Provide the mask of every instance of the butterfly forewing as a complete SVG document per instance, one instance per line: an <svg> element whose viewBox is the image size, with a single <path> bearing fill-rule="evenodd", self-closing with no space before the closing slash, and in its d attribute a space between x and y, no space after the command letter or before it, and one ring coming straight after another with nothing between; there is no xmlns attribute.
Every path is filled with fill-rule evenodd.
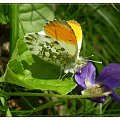
<svg viewBox="0 0 120 120"><path fill-rule="evenodd" d="M81 48L82 42L82 30L80 25L77 21L71 20L70 20L66 22L70 25L74 32L77 40L78 49L78 53L79 53Z"/></svg>
<svg viewBox="0 0 120 120"><path fill-rule="evenodd" d="M46 34L55 40L58 41L58 42L61 46L65 48L66 52L68 52L68 54L70 54L74 57L76 57L78 52L78 47L76 37L74 32L70 25L65 21L55 20L49 22L44 26L44 30Z"/></svg>

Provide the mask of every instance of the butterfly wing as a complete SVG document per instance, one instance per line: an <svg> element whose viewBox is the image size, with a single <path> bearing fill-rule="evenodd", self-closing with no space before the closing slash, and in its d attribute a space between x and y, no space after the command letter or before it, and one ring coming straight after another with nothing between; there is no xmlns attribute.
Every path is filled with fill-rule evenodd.
<svg viewBox="0 0 120 120"><path fill-rule="evenodd" d="M82 43L82 30L80 25L77 21L71 20L70 20L66 22L70 25L74 32L77 40L78 49L78 53L80 51Z"/></svg>
<svg viewBox="0 0 120 120"><path fill-rule="evenodd" d="M55 64L59 66L61 66L61 68L65 68L63 67L70 65L72 61L73 62L74 60L73 59L66 51L58 42L51 38L40 33L41 34L37 33L29 33L25 35L25 41L28 48L32 53L33 54L39 57L44 60Z"/></svg>
<svg viewBox="0 0 120 120"><path fill-rule="evenodd" d="M66 51L66 52L72 56L74 56L76 59L77 55L78 49L76 37L74 32L70 25L65 21L58 20L55 20L51 21L44 26L44 30L46 34L47 35L49 36L59 43Z"/></svg>

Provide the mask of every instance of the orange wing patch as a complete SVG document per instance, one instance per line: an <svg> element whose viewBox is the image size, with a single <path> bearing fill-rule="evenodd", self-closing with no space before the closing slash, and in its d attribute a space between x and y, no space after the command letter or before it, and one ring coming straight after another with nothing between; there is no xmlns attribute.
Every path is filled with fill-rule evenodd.
<svg viewBox="0 0 120 120"><path fill-rule="evenodd" d="M81 27L79 23L73 20L70 20L66 22L70 25L74 32L77 40L78 42L82 41L82 31Z"/></svg>
<svg viewBox="0 0 120 120"><path fill-rule="evenodd" d="M46 34L52 38L57 40L58 41L63 41L67 43L73 44L77 44L77 42L75 34L71 27L67 22L58 20L54 20L52 21L51 21L44 26L44 30Z"/></svg>

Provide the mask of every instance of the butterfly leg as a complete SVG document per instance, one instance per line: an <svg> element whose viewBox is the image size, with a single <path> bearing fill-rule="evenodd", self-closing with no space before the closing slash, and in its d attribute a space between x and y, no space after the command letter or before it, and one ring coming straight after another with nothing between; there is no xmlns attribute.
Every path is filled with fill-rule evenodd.
<svg viewBox="0 0 120 120"><path fill-rule="evenodd" d="M71 77L73 78L75 74L75 70L76 69L72 68L72 73L71 71L72 75Z"/></svg>
<svg viewBox="0 0 120 120"><path fill-rule="evenodd" d="M60 71L59 80L64 78L68 73L69 72L65 73L62 77L62 68Z"/></svg>
<svg viewBox="0 0 120 120"><path fill-rule="evenodd" d="M69 73L65 73L61 78L62 79Z"/></svg>
<svg viewBox="0 0 120 120"><path fill-rule="evenodd" d="M60 69L59 81L61 78L62 80L62 69Z"/></svg>

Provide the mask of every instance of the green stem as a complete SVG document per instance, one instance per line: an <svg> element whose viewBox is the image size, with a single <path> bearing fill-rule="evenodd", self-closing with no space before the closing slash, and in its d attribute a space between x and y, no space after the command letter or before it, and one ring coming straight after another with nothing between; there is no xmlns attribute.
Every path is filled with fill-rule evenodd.
<svg viewBox="0 0 120 120"><path fill-rule="evenodd" d="M18 29L19 31L19 24L17 14L18 16L18 5L16 4L11 4L10 7L10 29L11 27L10 36L10 56L11 56L14 50L17 40L19 35L18 36L19 32Z"/></svg>
<svg viewBox="0 0 120 120"><path fill-rule="evenodd" d="M113 93L111 92L113 91L109 91L102 93L96 94L92 95L94 94L90 95L91 94L87 95L64 95L56 94L52 94L48 93L50 94L42 93L35 93L21 92L6 92L2 90L0 90L0 94L1 92L0 96L8 97L11 96L43 96L50 97L65 98L72 99L77 98L81 99L86 98L94 98L103 96L107 96Z"/></svg>
<svg viewBox="0 0 120 120"><path fill-rule="evenodd" d="M102 110L102 105L104 104L100 103L100 117L103 113Z"/></svg>
<svg viewBox="0 0 120 120"><path fill-rule="evenodd" d="M113 2L112 4L111 4L116 11L120 12L120 11L114 4Z"/></svg>
<svg viewBox="0 0 120 120"><path fill-rule="evenodd" d="M50 107L56 104L64 101L65 100L61 99L56 101L51 101L45 104L33 109L31 112L32 115L34 112L37 112L49 107Z"/></svg>
<svg viewBox="0 0 120 120"><path fill-rule="evenodd" d="M30 116L32 114L42 110L50 107L54 105L58 105L62 103L64 100L65 99L58 99L60 100L50 101L48 102L33 109L29 110L19 110L21 111L12 110L11 113L18 113L18 116L23 116L21 117L26 116ZM17 115L16 114L16 116L17 116Z"/></svg>
<svg viewBox="0 0 120 120"><path fill-rule="evenodd" d="M81 99L86 98L94 98L104 96L111 94L111 91L107 91L109 92L106 92L94 95L65 95L55 94L51 94L39 93L35 93L21 92L9 92L8 95L11 96L41 96L52 97L63 98L72 99L77 98Z"/></svg>

